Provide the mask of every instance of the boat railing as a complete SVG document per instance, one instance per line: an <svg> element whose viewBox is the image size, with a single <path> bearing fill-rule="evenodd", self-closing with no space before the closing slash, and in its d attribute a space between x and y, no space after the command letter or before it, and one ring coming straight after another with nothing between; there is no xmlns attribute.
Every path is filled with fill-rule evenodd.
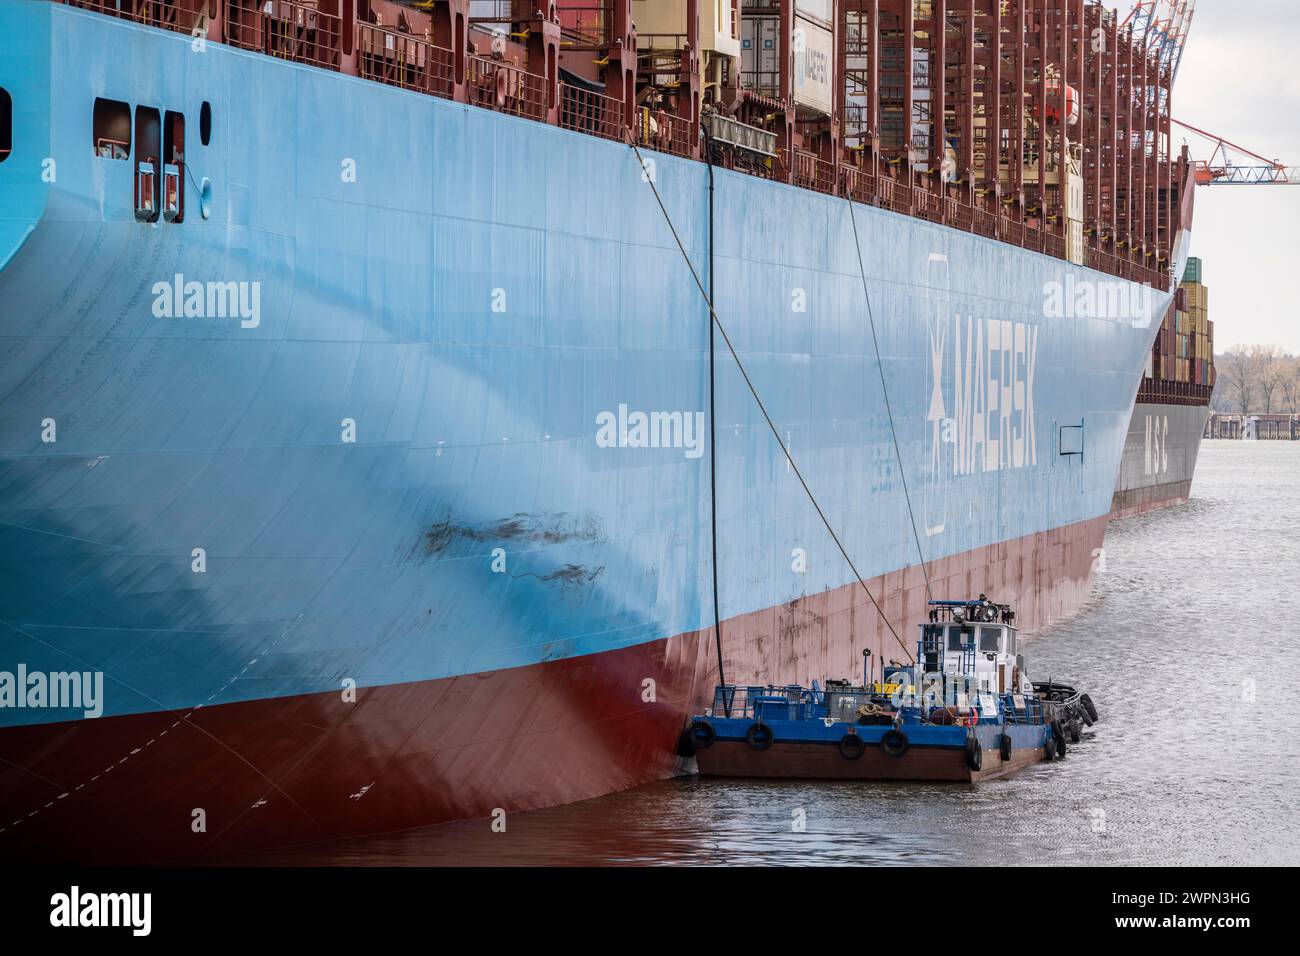
<svg viewBox="0 0 1300 956"><path fill-rule="evenodd" d="M836 193L835 166L810 152L795 150L777 149L779 169L782 174L779 178L791 182L797 186L829 194Z"/></svg>
<svg viewBox="0 0 1300 956"><path fill-rule="evenodd" d="M341 61L341 17L318 9L314 3L295 2L291 0L226 0L226 41L232 45L281 59L337 70Z"/></svg>
<svg viewBox="0 0 1300 956"><path fill-rule="evenodd" d="M841 190L846 197L862 204L878 205L876 177L869 172L850 166L841 166L840 170L841 178Z"/></svg>
<svg viewBox="0 0 1300 956"><path fill-rule="evenodd" d="M470 93L470 102L474 105L534 120L544 119L547 111L545 78L506 62L471 55L467 57L467 73L466 80Z"/></svg>
<svg viewBox="0 0 1300 956"><path fill-rule="evenodd" d="M972 230L975 234L992 239L998 239L998 217L984 209L975 207L972 216Z"/></svg>
<svg viewBox="0 0 1300 956"><path fill-rule="evenodd" d="M623 101L595 91L561 81L559 123L564 128L612 140L620 141L624 139Z"/></svg>
<svg viewBox="0 0 1300 956"><path fill-rule="evenodd" d="M1014 695L1008 694L1002 694L1002 707L1006 723L1018 725L1040 725L1044 723L1049 715L1049 710L1043 700L1031 697L1024 697L1020 706L1016 705Z"/></svg>
<svg viewBox="0 0 1300 956"><path fill-rule="evenodd" d="M716 687L711 715L715 717L729 717L735 719L804 720L819 716L825 710L821 694L796 685L783 686L727 685Z"/></svg>
<svg viewBox="0 0 1300 956"><path fill-rule="evenodd" d="M452 51L437 46L422 38L376 25L359 23L357 36L359 52L358 67L360 77L407 89L448 98L454 95L454 59Z"/></svg>
<svg viewBox="0 0 1300 956"><path fill-rule="evenodd" d="M641 110L636 132L636 137L639 144L649 148L683 157L692 156L700 133L700 127L696 124L692 124L680 117L662 110L652 113L648 110Z"/></svg>
<svg viewBox="0 0 1300 956"><path fill-rule="evenodd" d="M171 0L63 0L69 5L145 25L186 33L191 31L193 24L184 22L181 17L182 9Z"/></svg>

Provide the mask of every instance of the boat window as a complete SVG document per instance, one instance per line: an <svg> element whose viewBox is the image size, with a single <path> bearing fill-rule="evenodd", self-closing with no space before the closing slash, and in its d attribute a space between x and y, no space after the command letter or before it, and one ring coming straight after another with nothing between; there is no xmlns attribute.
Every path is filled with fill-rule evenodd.
<svg viewBox="0 0 1300 956"><path fill-rule="evenodd" d="M97 98L94 103L93 118L92 145L96 157L118 160L129 160L131 145L131 107L125 102Z"/></svg>
<svg viewBox="0 0 1300 956"><path fill-rule="evenodd" d="M157 109L137 106L135 128L135 153L137 161L158 162L162 153L161 132L161 120Z"/></svg>
<svg viewBox="0 0 1300 956"><path fill-rule="evenodd" d="M210 102L204 101L201 106L200 113L200 139L203 146L209 145L211 134L211 126L212 118Z"/></svg>
<svg viewBox="0 0 1300 956"><path fill-rule="evenodd" d="M166 163L178 164L184 162L185 154L184 115L173 111L167 111L165 115L163 153Z"/></svg>
<svg viewBox="0 0 1300 956"><path fill-rule="evenodd" d="M948 638L948 651L960 652L965 644L968 646L973 642L973 630L966 628L953 626L949 627Z"/></svg>
<svg viewBox="0 0 1300 956"><path fill-rule="evenodd" d="M995 627L982 627L980 630L980 651L983 653L997 653L999 650L999 639L1001 635L1001 628Z"/></svg>
<svg viewBox="0 0 1300 956"><path fill-rule="evenodd" d="M12 149L12 100L9 94L4 88L0 87L0 162L4 162L10 154Z"/></svg>

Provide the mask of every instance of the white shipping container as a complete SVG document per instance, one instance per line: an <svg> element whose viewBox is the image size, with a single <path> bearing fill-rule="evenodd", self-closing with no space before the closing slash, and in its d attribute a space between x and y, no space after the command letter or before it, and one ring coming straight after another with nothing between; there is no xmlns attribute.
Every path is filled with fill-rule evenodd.
<svg viewBox="0 0 1300 956"><path fill-rule="evenodd" d="M834 53L832 31L801 18L796 18L793 36L794 62L793 92L796 103L828 115L832 111L833 95Z"/></svg>
<svg viewBox="0 0 1300 956"><path fill-rule="evenodd" d="M833 22L833 0L795 0L795 15L819 22L822 26L831 27Z"/></svg>
<svg viewBox="0 0 1300 956"><path fill-rule="evenodd" d="M741 69L747 87L775 95L780 88L779 19L772 17L752 17L744 19L741 41Z"/></svg>

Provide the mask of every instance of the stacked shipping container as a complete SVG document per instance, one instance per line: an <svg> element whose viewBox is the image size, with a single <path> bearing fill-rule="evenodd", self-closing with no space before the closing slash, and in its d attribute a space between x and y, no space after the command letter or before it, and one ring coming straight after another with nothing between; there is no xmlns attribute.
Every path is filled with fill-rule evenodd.
<svg viewBox="0 0 1300 956"><path fill-rule="evenodd" d="M1159 383L1176 383L1202 387L1189 393L1198 396L1203 392L1206 403L1215 382L1213 359L1213 323L1208 318L1208 290L1202 282L1202 263L1198 258L1190 257L1181 283L1154 343L1147 381L1143 383L1144 393L1159 390Z"/></svg>

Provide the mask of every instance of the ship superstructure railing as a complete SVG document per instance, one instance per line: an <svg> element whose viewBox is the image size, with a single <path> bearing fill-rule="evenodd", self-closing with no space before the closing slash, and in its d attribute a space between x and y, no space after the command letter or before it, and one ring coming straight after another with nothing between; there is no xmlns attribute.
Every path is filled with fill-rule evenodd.
<svg viewBox="0 0 1300 956"><path fill-rule="evenodd" d="M832 195L837 192L837 178L834 164L824 160L812 153L800 150L791 151L778 148L778 160L783 179L797 186Z"/></svg>
<svg viewBox="0 0 1300 956"><path fill-rule="evenodd" d="M452 51L437 46L425 39L372 24L358 24L359 74L364 78L411 90L448 98L454 94L454 60Z"/></svg>
<svg viewBox="0 0 1300 956"><path fill-rule="evenodd" d="M693 155L700 133L700 127L666 111L652 111L642 108L638 113L638 120L635 133L638 143L642 146L682 157L688 157Z"/></svg>
<svg viewBox="0 0 1300 956"><path fill-rule="evenodd" d="M341 62L341 17L318 9L315 4L290 0L225 0L225 40L232 45L281 59L337 70Z"/></svg>
<svg viewBox="0 0 1300 956"><path fill-rule="evenodd" d="M509 59L485 57L483 47L456 53L433 42L429 27L377 24L356 15L344 39L343 18L331 9L356 10L350 3L319 10L316 0L53 0L79 8L149 26L193 35L271 56L335 71L353 72L366 79L559 126L612 141L627 141L689 159L700 156L700 124L668 111L634 107L631 100L566 84L558 79L558 64L542 76ZM919 186L907 181L907 169L901 156L868 171L843 160L831 163L813 152L781 149L775 157L746 155L732 162L732 168L750 175L779 180L828 195L840 196L1063 259L1069 251L1063 232L1045 221L1042 208L1033 217L1019 213L1001 214L982 208L971 193L956 197L956 188ZM1119 241L1120 255L1102 248L1114 238L1098 236L1093 230L1072 257L1095 269L1161 290L1170 289L1171 276L1152 266L1154 253ZM614 4L594 2L557 8L560 50L606 52L618 44L611 32ZM505 3L492 7L493 18L505 17ZM761 101L753 90L745 90L748 100Z"/></svg>
<svg viewBox="0 0 1300 956"><path fill-rule="evenodd" d="M192 27L192 23L184 21L181 15L183 10L170 0L63 0L69 5L149 26L181 32L189 33Z"/></svg>
<svg viewBox="0 0 1300 956"><path fill-rule="evenodd" d="M534 120L544 119L547 111L546 79L506 62L473 55L467 58L467 81L470 102L474 105Z"/></svg>
<svg viewBox="0 0 1300 956"><path fill-rule="evenodd" d="M623 121L624 101L595 91L560 81L560 101L559 124L564 128L611 140L623 141L626 127Z"/></svg>

